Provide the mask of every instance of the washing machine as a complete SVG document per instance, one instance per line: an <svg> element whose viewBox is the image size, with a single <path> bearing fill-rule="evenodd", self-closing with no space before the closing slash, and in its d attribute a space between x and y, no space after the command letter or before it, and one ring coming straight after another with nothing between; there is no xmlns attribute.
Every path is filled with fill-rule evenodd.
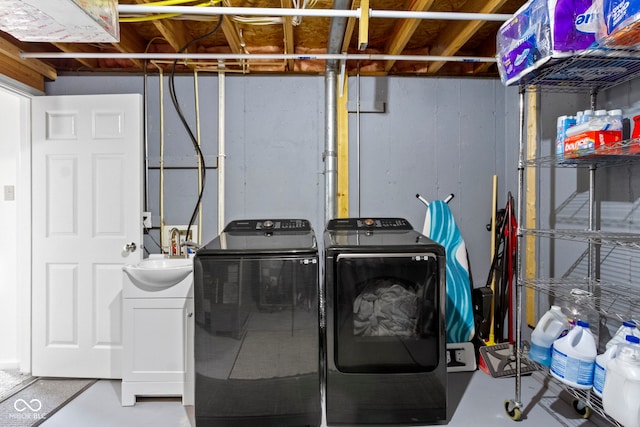
<svg viewBox="0 0 640 427"><path fill-rule="evenodd" d="M218 237L197 251L194 258L195 354L195 417L197 427L217 426L316 426L321 424L320 383L319 293L318 252L315 234L308 221L303 219L236 220L228 224Z"/></svg>
<svg viewBox="0 0 640 427"><path fill-rule="evenodd" d="M407 220L400 218L346 218L329 220L324 234L325 268L323 293L326 299L326 315L323 339L325 354L326 419L328 425L421 425L446 423L447 381L445 326L445 251L442 246L415 231Z"/></svg>

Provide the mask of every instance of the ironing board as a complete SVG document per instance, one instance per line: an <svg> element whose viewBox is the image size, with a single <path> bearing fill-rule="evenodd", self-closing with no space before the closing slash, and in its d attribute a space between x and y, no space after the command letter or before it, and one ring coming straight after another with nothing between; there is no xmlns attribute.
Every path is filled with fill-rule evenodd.
<svg viewBox="0 0 640 427"><path fill-rule="evenodd" d="M447 203L454 195L449 196L446 200L436 200L429 202L417 195L420 200L427 205L423 234L443 246L446 251L446 337L447 343L461 343L471 341L475 332L470 277L466 246L450 209Z"/></svg>

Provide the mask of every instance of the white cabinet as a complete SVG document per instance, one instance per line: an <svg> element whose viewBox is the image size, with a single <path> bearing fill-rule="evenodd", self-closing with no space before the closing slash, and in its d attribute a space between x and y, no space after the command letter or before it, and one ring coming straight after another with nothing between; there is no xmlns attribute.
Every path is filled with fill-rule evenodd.
<svg viewBox="0 0 640 427"><path fill-rule="evenodd" d="M128 285L136 286L126 282L123 303L123 319L122 406L135 405L137 396L181 396L184 405L194 405L193 352L194 327L192 287L193 275L189 275L183 282L169 289L158 292L141 292L138 288L130 292L126 291ZM182 293L185 297L175 297Z"/></svg>

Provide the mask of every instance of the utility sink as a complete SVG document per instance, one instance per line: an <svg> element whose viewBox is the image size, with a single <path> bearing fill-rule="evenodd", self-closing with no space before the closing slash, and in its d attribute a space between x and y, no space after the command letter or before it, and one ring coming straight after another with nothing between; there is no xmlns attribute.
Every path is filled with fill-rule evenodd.
<svg viewBox="0 0 640 427"><path fill-rule="evenodd" d="M154 290L157 291L169 288L179 283L187 277L193 271L193 258L188 258L150 257L135 265L125 265L123 269L135 285L139 286L144 289Z"/></svg>

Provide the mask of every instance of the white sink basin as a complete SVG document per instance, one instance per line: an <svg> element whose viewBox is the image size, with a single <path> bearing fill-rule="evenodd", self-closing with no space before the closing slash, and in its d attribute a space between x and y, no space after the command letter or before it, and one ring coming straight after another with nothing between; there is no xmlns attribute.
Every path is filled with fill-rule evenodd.
<svg viewBox="0 0 640 427"><path fill-rule="evenodd" d="M148 258L135 265L125 265L123 269L132 281L135 284L143 289L154 290L156 291L166 289L179 283L187 277L193 270L193 258Z"/></svg>

